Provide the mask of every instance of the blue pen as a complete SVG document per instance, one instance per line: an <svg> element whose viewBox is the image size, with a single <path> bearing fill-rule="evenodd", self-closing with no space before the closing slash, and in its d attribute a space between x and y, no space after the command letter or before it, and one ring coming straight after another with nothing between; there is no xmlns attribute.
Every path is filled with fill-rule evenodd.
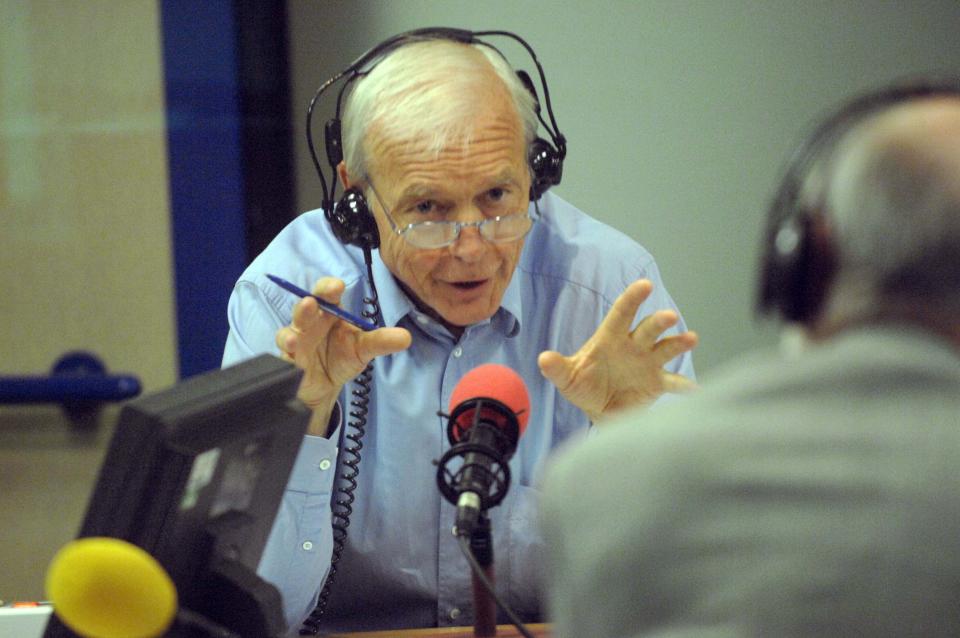
<svg viewBox="0 0 960 638"><path fill-rule="evenodd" d="M271 274L265 275L273 282L279 286L292 293L301 297L311 297L315 299L322 310L334 315L363 330L370 331L377 329L377 325L354 315L318 297L286 280Z"/></svg>

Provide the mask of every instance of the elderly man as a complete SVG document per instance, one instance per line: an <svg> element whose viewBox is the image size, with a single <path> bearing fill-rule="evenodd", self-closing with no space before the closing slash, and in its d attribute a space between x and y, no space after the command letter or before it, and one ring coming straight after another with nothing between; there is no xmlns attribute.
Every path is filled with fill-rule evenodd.
<svg viewBox="0 0 960 638"><path fill-rule="evenodd" d="M471 576L453 534L454 506L445 502L437 489L433 461L449 448L442 416L458 380L481 363L494 362L513 368L526 381L532 405L529 424L510 465L513 482L505 501L491 512L498 592L525 621L541 620L542 542L535 525L539 493L533 485L544 458L559 442L623 407L653 403L663 392L683 391L693 385L690 351L696 343L663 285L653 258L638 244L535 185L539 173L530 160L538 126L535 96L496 50L471 37L439 33L399 39L379 53L350 86L342 124L342 160L336 170L346 191L345 208L304 214L281 233L239 279L229 305L230 329L224 365L267 351L279 353L305 370L299 397L315 411L259 571L282 590L288 620L296 627L316 603L334 553L336 579L319 598L324 615L313 614L310 629L373 629L471 624ZM288 279L328 302L379 319L381 328L365 332L318 308L316 299L298 300L266 279L268 273ZM355 474L335 500L348 501L349 535L341 549L343 520L331 520L331 496L338 459L337 437L347 429L338 458L344 474ZM359 215L367 240L344 246L335 227L341 215ZM362 451L353 442L363 432Z"/></svg>
<svg viewBox="0 0 960 638"><path fill-rule="evenodd" d="M563 451L546 473L543 501L543 527L550 558L550 603L558 636L960 636L960 482L956 468L960 460L960 87L906 84L857 99L828 121L799 155L776 198L762 284L762 304L804 327L808 342L803 350L756 356L734 364L691 398L649 415L632 414L610 424L584 445Z"/></svg>

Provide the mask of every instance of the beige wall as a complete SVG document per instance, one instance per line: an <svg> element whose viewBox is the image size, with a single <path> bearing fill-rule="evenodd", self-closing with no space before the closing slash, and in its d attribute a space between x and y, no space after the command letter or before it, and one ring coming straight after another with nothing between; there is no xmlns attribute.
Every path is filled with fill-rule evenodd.
<svg viewBox="0 0 960 638"><path fill-rule="evenodd" d="M151 0L0 0L0 375L45 374L63 351L83 348L99 354L109 370L136 374L148 391L169 385L176 379L176 353L158 3ZM68 431L56 409L46 407L2 407L0 417L0 599L40 597L42 576L52 552L75 534L102 454L105 431L82 437Z"/></svg>
<svg viewBox="0 0 960 638"><path fill-rule="evenodd" d="M0 242L0 352L0 374L43 373L66 348L90 348L102 356L110 369L128 370L140 376L149 388L168 384L175 379L175 346L162 79L157 4L149 0L77 2L1 0L0 5L0 210L3 222Z"/></svg>

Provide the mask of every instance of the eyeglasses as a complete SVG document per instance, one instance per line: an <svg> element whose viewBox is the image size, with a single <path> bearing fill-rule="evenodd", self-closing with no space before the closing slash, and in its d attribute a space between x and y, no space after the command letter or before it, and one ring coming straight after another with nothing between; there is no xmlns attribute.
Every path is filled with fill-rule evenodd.
<svg viewBox="0 0 960 638"><path fill-rule="evenodd" d="M476 222L430 221L411 223L402 228L398 226L368 177L367 182L381 206L394 232L413 246L424 249L436 249L451 245L458 240L462 229L476 227L483 238L493 243L506 243L519 240L527 234L532 226L533 220L528 211L494 217Z"/></svg>

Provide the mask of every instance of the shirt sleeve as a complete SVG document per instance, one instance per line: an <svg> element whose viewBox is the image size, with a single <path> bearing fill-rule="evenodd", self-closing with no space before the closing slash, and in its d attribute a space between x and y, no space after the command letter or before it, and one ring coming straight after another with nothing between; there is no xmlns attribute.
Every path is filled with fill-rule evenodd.
<svg viewBox="0 0 960 638"><path fill-rule="evenodd" d="M337 463L336 438L330 439L307 435L304 439L292 471L272 529L261 557L258 574L278 588L282 596L285 620L293 636L302 622L314 607L321 587L329 569L333 546L330 503ZM226 367L265 352L280 354L275 342L275 332L289 322L254 283L241 280L235 287L228 304L229 331L221 364Z"/></svg>
<svg viewBox="0 0 960 638"><path fill-rule="evenodd" d="M275 333L290 321L290 317L284 317L269 301L260 289L252 282L241 280L236 285L230 297L227 310L229 329L222 361L222 367L227 367L259 354L268 353L280 355L275 343Z"/></svg>

